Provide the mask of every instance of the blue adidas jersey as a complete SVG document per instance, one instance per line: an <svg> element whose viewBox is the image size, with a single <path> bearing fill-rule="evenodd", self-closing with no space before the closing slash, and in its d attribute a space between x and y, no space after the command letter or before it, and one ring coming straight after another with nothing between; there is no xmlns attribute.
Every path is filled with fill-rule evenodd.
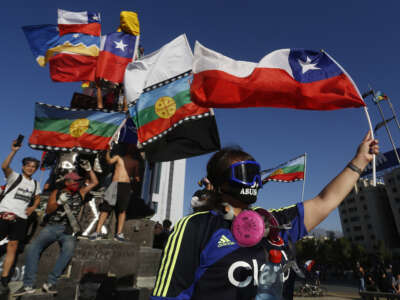
<svg viewBox="0 0 400 300"><path fill-rule="evenodd" d="M267 239L263 239L260 243L252 247L240 247L230 230L231 222L224 220L222 215L214 211L207 211L193 214L182 219L178 222L169 238L163 253L160 266L151 299L205 299L209 300L236 299L251 299L255 297L257 291L259 272L262 266L266 261L266 254L269 249L274 248L282 250L284 261L288 259L287 246L279 247L270 243ZM293 243L308 233L304 225L304 208L302 202L289 207L270 211L277 219L280 224L291 224L291 229L280 233L286 244L289 237ZM285 275L285 280L289 277L289 273Z"/></svg>

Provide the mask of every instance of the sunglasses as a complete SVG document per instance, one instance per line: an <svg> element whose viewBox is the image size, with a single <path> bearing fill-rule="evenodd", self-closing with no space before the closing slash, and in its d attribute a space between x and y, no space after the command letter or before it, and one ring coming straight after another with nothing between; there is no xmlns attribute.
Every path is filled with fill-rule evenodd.
<svg viewBox="0 0 400 300"><path fill-rule="evenodd" d="M229 180L238 183L248 186L253 186L257 181L258 187L262 188L262 184L260 172L261 168L259 162L246 160L247 161L240 161L235 163L230 166L228 170L229 174Z"/></svg>

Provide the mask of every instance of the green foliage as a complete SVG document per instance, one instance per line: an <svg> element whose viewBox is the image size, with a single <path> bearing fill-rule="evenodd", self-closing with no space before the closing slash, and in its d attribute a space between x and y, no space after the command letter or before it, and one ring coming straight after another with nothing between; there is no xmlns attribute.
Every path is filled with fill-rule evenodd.
<svg viewBox="0 0 400 300"><path fill-rule="evenodd" d="M300 240L296 243L297 259L300 264L309 259L314 259L317 264L321 264L327 266L335 266L336 268L349 269L353 269L356 261L358 261L365 265L367 262L367 252L361 245L353 244L347 238L342 237L342 238L322 238L318 239L314 238L308 238ZM330 236L334 237L334 234Z"/></svg>

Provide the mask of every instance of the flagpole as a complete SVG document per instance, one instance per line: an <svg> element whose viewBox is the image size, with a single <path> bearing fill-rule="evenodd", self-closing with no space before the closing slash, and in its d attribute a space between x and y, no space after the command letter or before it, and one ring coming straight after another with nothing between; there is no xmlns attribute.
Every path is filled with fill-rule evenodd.
<svg viewBox="0 0 400 300"><path fill-rule="evenodd" d="M41 173L39 181L39 186L43 185L42 184L44 174L44 170L41 170Z"/></svg>
<svg viewBox="0 0 400 300"><path fill-rule="evenodd" d="M304 200L304 194L305 186L306 176L307 160L307 153L305 153L304 156L305 156L304 165L304 177L303 181L302 194L301 202L305 201Z"/></svg>
<svg viewBox="0 0 400 300"><path fill-rule="evenodd" d="M385 120L383 112L381 107L375 96L375 91L371 88L373 87L369 86L371 91L373 91L373 98L376 105L377 105L381 116L385 127L389 137L391 143L395 154L397 159L400 165L400 158L394 143L392 136L388 127L387 124L386 120Z"/></svg>
<svg viewBox="0 0 400 300"><path fill-rule="evenodd" d="M372 139L374 139L374 132L372 126L371 120L369 115L367 106L364 106L364 110L367 120L370 130ZM376 186L376 156L377 155L373 154L372 168L373 178L373 186Z"/></svg>
<svg viewBox="0 0 400 300"><path fill-rule="evenodd" d="M137 35L136 41L135 42L135 46L133 55L132 60L133 62L136 59L138 59L137 55L140 41L140 35Z"/></svg>
<svg viewBox="0 0 400 300"><path fill-rule="evenodd" d="M360 91L359 91L357 86L350 76L329 54L322 50L330 59L338 65L343 72L353 84L356 89L356 90L361 98L367 97L369 95L371 91L365 94L366 95L361 95ZM365 104L364 109L364 110L367 120L371 134L371 136L374 140L374 133L371 120L368 111L368 109ZM376 186L376 156L374 153L373 156L372 166L373 172L373 186Z"/></svg>
<svg viewBox="0 0 400 300"><path fill-rule="evenodd" d="M398 127L400 130L400 125L396 114L393 107L391 102L388 96L387 100L391 109L393 115L396 121Z"/></svg>

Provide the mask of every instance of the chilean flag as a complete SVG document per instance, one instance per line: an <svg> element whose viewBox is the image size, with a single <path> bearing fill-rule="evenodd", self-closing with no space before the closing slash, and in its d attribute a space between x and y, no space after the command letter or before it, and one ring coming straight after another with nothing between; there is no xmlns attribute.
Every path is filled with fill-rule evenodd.
<svg viewBox="0 0 400 300"><path fill-rule="evenodd" d="M58 9L58 22L59 34L60 36L64 35L68 33L82 33L90 35L98 36L102 35L101 34L100 13L88 12L89 11L78 12L74 12Z"/></svg>
<svg viewBox="0 0 400 300"><path fill-rule="evenodd" d="M137 45L137 37L123 32L116 32L101 37L100 49L101 51L98 59L96 73L96 78L101 78L112 82L119 83L123 82L126 66L132 61Z"/></svg>
<svg viewBox="0 0 400 300"><path fill-rule="evenodd" d="M258 63L236 61L232 59L205 47L196 41L194 53L193 71L194 77L191 87L191 100L201 106L223 108L252 107L275 107L314 110L332 110L344 108L366 106L356 86L344 69L329 56L326 52L300 49L281 49L268 54Z"/></svg>
<svg viewBox="0 0 400 300"><path fill-rule="evenodd" d="M305 269L310 272L315 263L315 261L313 260L307 260L304 265Z"/></svg>

